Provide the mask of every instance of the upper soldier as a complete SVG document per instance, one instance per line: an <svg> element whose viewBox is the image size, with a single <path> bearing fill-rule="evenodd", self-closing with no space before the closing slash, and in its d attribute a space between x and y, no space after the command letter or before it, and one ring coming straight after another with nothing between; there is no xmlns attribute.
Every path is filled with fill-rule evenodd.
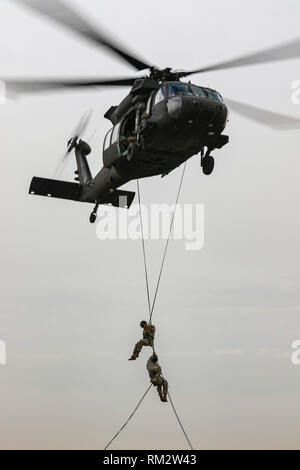
<svg viewBox="0 0 300 470"><path fill-rule="evenodd" d="M157 387L157 390L161 401L163 402L167 402L168 386L168 382L163 377L161 372L161 368L158 362L158 358L156 354L155 353L150 356L147 362L147 369L149 374L150 380L153 385Z"/></svg>
<svg viewBox="0 0 300 470"><path fill-rule="evenodd" d="M155 326L151 324L151 322L147 323L146 321L141 321L140 325L143 329L143 339L142 339L136 343L133 353L129 360L134 360L138 357L141 350L143 346L150 346L154 349Z"/></svg>

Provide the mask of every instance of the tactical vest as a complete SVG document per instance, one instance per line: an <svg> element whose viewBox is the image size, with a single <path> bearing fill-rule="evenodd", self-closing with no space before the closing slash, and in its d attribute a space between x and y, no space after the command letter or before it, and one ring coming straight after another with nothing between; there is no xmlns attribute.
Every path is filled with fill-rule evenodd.
<svg viewBox="0 0 300 470"><path fill-rule="evenodd" d="M143 336L144 339L149 339L151 343L152 342L154 341L155 331L155 326L150 323L147 326L146 330L144 331Z"/></svg>

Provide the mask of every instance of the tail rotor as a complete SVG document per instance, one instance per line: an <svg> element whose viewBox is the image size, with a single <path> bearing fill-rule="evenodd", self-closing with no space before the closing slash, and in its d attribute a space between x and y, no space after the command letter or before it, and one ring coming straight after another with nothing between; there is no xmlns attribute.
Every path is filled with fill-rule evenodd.
<svg viewBox="0 0 300 470"><path fill-rule="evenodd" d="M56 177L62 170L66 162L72 151L77 145L79 140L86 130L91 118L92 114L92 109L91 109L85 113L80 120L74 129L68 141L67 146L67 150L60 158L57 164L54 175Z"/></svg>

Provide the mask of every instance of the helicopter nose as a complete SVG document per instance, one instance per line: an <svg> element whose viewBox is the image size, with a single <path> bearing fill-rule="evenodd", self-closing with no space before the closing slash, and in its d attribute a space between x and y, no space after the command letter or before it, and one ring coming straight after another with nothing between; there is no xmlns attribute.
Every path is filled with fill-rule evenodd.
<svg viewBox="0 0 300 470"><path fill-rule="evenodd" d="M168 112L171 117L178 118L184 122L186 121L189 125L196 124L205 124L211 127L217 126L218 127L224 126L226 122L228 110L225 104L219 101L205 97L177 96L168 102Z"/></svg>

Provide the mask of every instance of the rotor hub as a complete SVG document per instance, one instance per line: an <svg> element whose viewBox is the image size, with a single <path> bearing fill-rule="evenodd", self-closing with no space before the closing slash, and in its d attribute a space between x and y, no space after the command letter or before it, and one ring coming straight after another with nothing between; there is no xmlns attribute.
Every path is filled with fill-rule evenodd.
<svg viewBox="0 0 300 470"><path fill-rule="evenodd" d="M157 81L178 81L187 74L183 71L174 71L173 72L171 68L160 69L155 67L151 67L150 69L150 73L149 78L150 78Z"/></svg>

